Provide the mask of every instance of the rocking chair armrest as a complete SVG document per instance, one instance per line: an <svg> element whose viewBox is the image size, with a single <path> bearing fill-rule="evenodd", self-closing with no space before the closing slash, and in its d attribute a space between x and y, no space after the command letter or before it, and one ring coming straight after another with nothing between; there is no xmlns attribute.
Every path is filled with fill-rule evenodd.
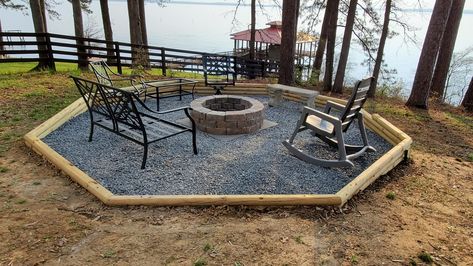
<svg viewBox="0 0 473 266"><path fill-rule="evenodd" d="M334 125L342 124L339 118L328 114L314 109L306 106L304 106L303 113L303 115L307 114L308 115L313 115L318 117Z"/></svg>
<svg viewBox="0 0 473 266"><path fill-rule="evenodd" d="M329 100L326 104L325 107L324 112L328 114L329 113L331 108L335 109L339 111L343 111L344 110L346 106L343 105Z"/></svg>

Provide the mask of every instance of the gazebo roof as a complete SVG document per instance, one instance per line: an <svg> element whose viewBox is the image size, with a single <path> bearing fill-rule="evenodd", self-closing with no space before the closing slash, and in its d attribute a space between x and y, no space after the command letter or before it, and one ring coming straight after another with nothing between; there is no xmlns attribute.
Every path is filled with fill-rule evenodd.
<svg viewBox="0 0 473 266"><path fill-rule="evenodd" d="M282 22L280 21L273 21L265 24L271 26L264 29L256 29L255 37L255 41L258 42L273 44L281 44ZM251 34L249 29L244 31L237 32L231 34L231 39L238 40L242 40L249 41Z"/></svg>

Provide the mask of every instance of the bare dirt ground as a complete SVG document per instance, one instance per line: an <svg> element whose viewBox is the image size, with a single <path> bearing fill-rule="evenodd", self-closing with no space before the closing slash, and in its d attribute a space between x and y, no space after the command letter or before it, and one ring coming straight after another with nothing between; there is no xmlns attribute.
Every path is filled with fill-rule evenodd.
<svg viewBox="0 0 473 266"><path fill-rule="evenodd" d="M470 157L473 151L473 123L444 110L418 111L408 110L401 105L382 101L368 107L368 111L377 111L413 137L415 142L411 161L400 165L341 208L297 207L286 208L266 207L262 208L236 207L107 207L27 148L21 141L16 141L0 160L0 265L188 265L416 265L424 264L419 256L423 251L430 254L435 265L473 265L473 164Z"/></svg>

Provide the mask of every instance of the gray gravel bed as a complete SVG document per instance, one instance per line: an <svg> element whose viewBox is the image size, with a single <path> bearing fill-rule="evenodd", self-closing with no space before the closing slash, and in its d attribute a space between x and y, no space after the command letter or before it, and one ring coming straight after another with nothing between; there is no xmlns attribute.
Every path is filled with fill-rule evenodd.
<svg viewBox="0 0 473 266"><path fill-rule="evenodd" d="M278 125L252 134L229 137L216 136L201 132L197 133L198 156L192 153L190 133L185 133L150 145L146 169L140 169L143 147L96 126L93 142L88 142L89 122L88 113L84 113L68 122L44 138L44 142L99 182L114 194L123 195L145 195L234 194L322 194L335 193L390 149L392 146L376 134L368 130L369 143L376 148L378 152L368 153L354 160L355 168L326 168L308 164L290 155L281 142L290 136L300 115L298 103L285 101L281 107L267 107L268 97L254 97L265 104L265 118L278 123ZM297 146L324 158L336 158L336 150L327 146L312 136L307 131L298 135L295 142ZM192 99L187 95L181 102L176 98L161 99L161 110L189 105ZM353 144L362 143L354 122L346 137L347 142ZM168 119L175 121L186 117L183 112L164 116ZM150 107L154 108L153 101L146 101Z"/></svg>

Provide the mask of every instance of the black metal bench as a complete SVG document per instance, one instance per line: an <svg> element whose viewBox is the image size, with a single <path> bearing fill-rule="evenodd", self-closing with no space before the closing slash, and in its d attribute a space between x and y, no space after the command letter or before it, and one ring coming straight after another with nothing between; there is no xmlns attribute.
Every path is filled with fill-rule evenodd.
<svg viewBox="0 0 473 266"><path fill-rule="evenodd" d="M205 86L210 86L214 88L216 92L216 95L220 95L222 90L227 86L235 86L236 74L234 70L231 66L230 56L207 55L203 55L202 60L204 75L205 82ZM210 77L213 76L213 78Z"/></svg>
<svg viewBox="0 0 473 266"><path fill-rule="evenodd" d="M184 132L192 132L192 144L194 154L197 154L196 137L196 129L195 122L189 114L190 107L185 107L159 112L152 111L141 101L137 95L132 92L123 90L88 80L77 77L72 77L79 91L87 105L90 116L91 125L90 130L89 141L92 141L92 137L94 132L94 126L99 126L131 141L144 146L143 158L141 168L144 169L146 164L148 149L148 145L154 142L168 138ZM169 113L179 111L184 111L185 115L190 119L192 126L190 128L156 117L157 115ZM138 110L136 103L141 107L143 111Z"/></svg>

